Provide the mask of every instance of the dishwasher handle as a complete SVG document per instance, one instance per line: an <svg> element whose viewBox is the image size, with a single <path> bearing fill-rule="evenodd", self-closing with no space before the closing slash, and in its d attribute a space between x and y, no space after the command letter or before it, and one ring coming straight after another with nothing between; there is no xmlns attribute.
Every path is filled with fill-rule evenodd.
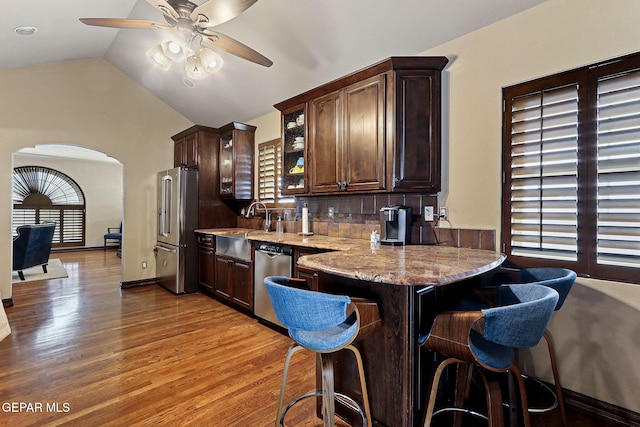
<svg viewBox="0 0 640 427"><path fill-rule="evenodd" d="M259 252L268 256L271 258L275 258L279 256L285 256L289 257L291 256L290 254L273 252L269 251L259 250L261 249L256 249L256 252Z"/></svg>

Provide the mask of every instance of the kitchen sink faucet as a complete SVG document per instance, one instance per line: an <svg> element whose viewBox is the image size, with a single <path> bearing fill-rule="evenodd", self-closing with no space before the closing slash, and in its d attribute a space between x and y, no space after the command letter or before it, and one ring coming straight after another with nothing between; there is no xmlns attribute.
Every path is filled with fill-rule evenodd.
<svg viewBox="0 0 640 427"><path fill-rule="evenodd" d="M264 207L265 211L265 215L266 219L265 220L264 231L268 233L271 223L271 221L269 213L266 204L260 201L253 201L249 206L245 212L245 218L248 218L255 215L254 211L254 207L259 204L260 204Z"/></svg>

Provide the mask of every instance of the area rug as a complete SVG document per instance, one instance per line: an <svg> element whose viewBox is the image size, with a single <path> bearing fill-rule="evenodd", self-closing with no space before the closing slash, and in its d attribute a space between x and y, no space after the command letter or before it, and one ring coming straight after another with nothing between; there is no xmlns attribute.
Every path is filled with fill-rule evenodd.
<svg viewBox="0 0 640 427"><path fill-rule="evenodd" d="M17 271L12 272L12 284L41 280L44 280L68 277L68 274L63 265L60 259L49 259L49 262L47 266L47 274L43 272L42 266L36 266L23 270L25 281L20 280L19 276Z"/></svg>

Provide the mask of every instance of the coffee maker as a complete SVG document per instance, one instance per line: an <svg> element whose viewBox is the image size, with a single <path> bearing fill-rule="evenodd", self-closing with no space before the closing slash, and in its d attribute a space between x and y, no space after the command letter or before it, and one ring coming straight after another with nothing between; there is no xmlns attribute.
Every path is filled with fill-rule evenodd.
<svg viewBox="0 0 640 427"><path fill-rule="evenodd" d="M396 205L380 208L381 243L383 245L400 246L410 244L412 217L412 207Z"/></svg>

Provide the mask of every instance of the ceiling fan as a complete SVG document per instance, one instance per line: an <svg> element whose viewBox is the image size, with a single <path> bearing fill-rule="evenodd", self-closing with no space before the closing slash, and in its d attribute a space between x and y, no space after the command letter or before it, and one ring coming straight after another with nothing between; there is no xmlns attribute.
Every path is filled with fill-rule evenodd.
<svg viewBox="0 0 640 427"><path fill-rule="evenodd" d="M198 43L205 47L214 49L219 48L231 54L269 68L274 63L261 54L238 41L221 33L215 31L211 28L228 21L239 15L254 4L258 0L209 0L198 6L188 0L146 0L152 5L161 11L166 22L162 22L147 20L111 18L80 18L81 22L88 25L132 29L177 29L187 44Z"/></svg>

